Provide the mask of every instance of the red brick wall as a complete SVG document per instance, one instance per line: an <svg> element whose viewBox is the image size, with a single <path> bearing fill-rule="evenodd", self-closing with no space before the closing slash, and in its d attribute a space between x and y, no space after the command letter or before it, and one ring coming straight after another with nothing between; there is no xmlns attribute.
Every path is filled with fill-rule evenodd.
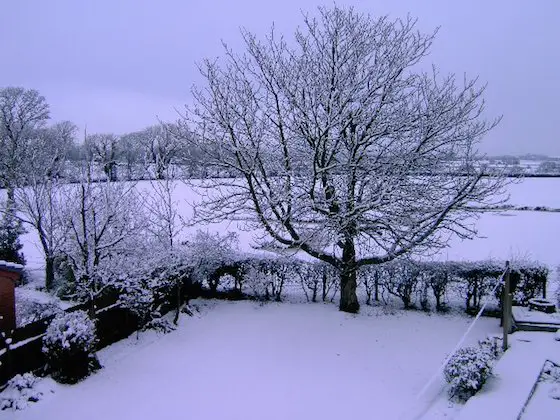
<svg viewBox="0 0 560 420"><path fill-rule="evenodd" d="M5 271L0 268L0 332L8 332L16 328L15 303L15 285L18 280L20 275L17 273L9 271Z"/></svg>

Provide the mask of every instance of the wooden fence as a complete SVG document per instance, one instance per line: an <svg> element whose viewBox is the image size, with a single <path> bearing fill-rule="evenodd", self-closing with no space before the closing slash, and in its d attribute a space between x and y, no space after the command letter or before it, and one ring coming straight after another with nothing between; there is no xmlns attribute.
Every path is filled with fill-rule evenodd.
<svg viewBox="0 0 560 420"><path fill-rule="evenodd" d="M50 323L55 315L53 315L14 330L9 338L10 345L0 349L0 391L10 378L16 375L40 370L45 367L46 360L42 350L42 340ZM96 313L96 332L98 340L98 350L129 336L138 329L138 318L130 311L119 306L117 297L105 297L95 301ZM163 313L177 307L187 299L197 297L199 293L199 289L188 282L183 283L179 289L172 290L159 301ZM91 303L83 303L67 309L66 312L73 312L79 310L87 310L91 309ZM0 344L4 341L0 339Z"/></svg>

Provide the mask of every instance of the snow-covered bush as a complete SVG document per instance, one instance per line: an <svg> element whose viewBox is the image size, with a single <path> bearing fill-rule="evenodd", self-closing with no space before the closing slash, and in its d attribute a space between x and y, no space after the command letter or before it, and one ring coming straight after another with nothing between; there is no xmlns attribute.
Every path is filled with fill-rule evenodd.
<svg viewBox="0 0 560 420"><path fill-rule="evenodd" d="M530 299L542 297L549 273L549 269L546 265L536 262L525 260L512 261L510 275L510 281L512 289L512 296L514 304L523 306L527 306ZM501 299L504 287L501 284L496 291L496 298Z"/></svg>
<svg viewBox="0 0 560 420"><path fill-rule="evenodd" d="M0 396L0 409L3 410L7 409L20 410L27 408L30 402L37 402L42 397L42 393L34 388L38 380L32 373L26 373L22 375L17 375L8 381L7 387Z"/></svg>
<svg viewBox="0 0 560 420"><path fill-rule="evenodd" d="M452 357L444 369L444 373L446 380L450 385L450 394L462 400L466 400L476 393L483 385L491 373L494 357L492 357L492 352L487 346L481 346L477 347L467 347L459 349Z"/></svg>
<svg viewBox="0 0 560 420"><path fill-rule="evenodd" d="M358 277L359 281L358 285L363 288L366 293L366 304L371 306L372 300L379 301L381 285L380 282L381 271L378 267L374 266L365 266L360 269L358 273Z"/></svg>
<svg viewBox="0 0 560 420"><path fill-rule="evenodd" d="M333 302L340 288L340 276L336 269L330 265L325 263L317 263L317 269L321 274L321 289L322 301L324 302L328 301Z"/></svg>
<svg viewBox="0 0 560 420"><path fill-rule="evenodd" d="M26 232L22 225L21 220L17 217L15 203L11 200L3 200L0 203L0 260L11 262L19 264L25 265L25 258L22 252L23 245L20 240L20 237Z"/></svg>
<svg viewBox="0 0 560 420"><path fill-rule="evenodd" d="M42 302L38 302L32 299L26 294L26 290L16 288L16 312L17 328L46 318L59 313L62 311L59 306L55 301Z"/></svg>
<svg viewBox="0 0 560 420"><path fill-rule="evenodd" d="M418 288L421 275L420 266L414 262L409 260L397 260L380 266L380 276L381 282L388 293L401 299L405 309L413 308L413 297Z"/></svg>
<svg viewBox="0 0 560 420"><path fill-rule="evenodd" d="M448 289L454 279L453 275L455 271L455 264L452 262L427 262L422 264L421 269L422 269L424 285L428 287L432 292L433 297L435 298L436 308L437 311L441 311L445 309L444 299Z"/></svg>
<svg viewBox="0 0 560 420"><path fill-rule="evenodd" d="M85 377L92 371L99 367L94 351L97 343L95 324L83 310L57 315L51 322L43 339L43 351L47 358L47 365L54 378L63 383L74 383Z"/></svg>
<svg viewBox="0 0 560 420"><path fill-rule="evenodd" d="M161 317L159 318L155 318L146 323L143 330L154 330L166 334L175 330L175 326L166 318Z"/></svg>
<svg viewBox="0 0 560 420"><path fill-rule="evenodd" d="M556 269L556 276L555 281L556 293L557 307L559 307L560 309L560 264Z"/></svg>
<svg viewBox="0 0 560 420"><path fill-rule="evenodd" d="M124 286L119 296L119 302L120 306L127 309L137 317L138 321L138 328L139 328L146 324L154 313L153 307L154 305L154 295L153 290L148 287L147 282L138 282L136 283L130 283Z"/></svg>
<svg viewBox="0 0 560 420"><path fill-rule="evenodd" d="M478 343L480 348L488 354L491 359L496 360L503 354L502 341L502 337L496 336L489 336L485 339L481 340L480 339Z"/></svg>
<svg viewBox="0 0 560 420"><path fill-rule="evenodd" d="M454 262L455 268L453 273L457 280L456 282L457 290L465 300L466 312L479 311L481 305L482 299L489 294L505 269L505 264L489 260L487 261L476 261Z"/></svg>
<svg viewBox="0 0 560 420"><path fill-rule="evenodd" d="M299 279L299 282L308 302L317 302L318 295L320 290L322 273L318 269L318 264L309 263L305 262L305 263L302 262L294 265L294 271Z"/></svg>
<svg viewBox="0 0 560 420"><path fill-rule="evenodd" d="M189 261L194 268L193 276L195 280L203 284L207 284L208 288L215 293L218 288L221 276L214 275L217 269L222 266L233 263L238 257L237 248L238 239L236 234L230 233L225 235L215 234L205 231L199 230L192 239L184 243L188 249L187 253Z"/></svg>
<svg viewBox="0 0 560 420"><path fill-rule="evenodd" d="M268 291L268 279L266 274L253 265L251 265L247 270L245 274L245 283L249 289L251 294L258 299L263 300L269 300Z"/></svg>
<svg viewBox="0 0 560 420"><path fill-rule="evenodd" d="M274 300L278 302L282 300L285 287L289 285L295 285L299 283L303 288L305 294L309 300L308 290L310 290L315 300L317 295L320 280L317 276L317 271L321 270L319 264L305 264L297 260L291 259L284 257L255 257L244 261L244 282L249 288L251 293L256 297L263 300Z"/></svg>
<svg viewBox="0 0 560 420"><path fill-rule="evenodd" d="M174 306L178 318L179 308L183 300L183 286L189 286L193 269L188 258L186 246L179 245L171 249L162 247L155 243L145 243L143 247L136 247L121 264L121 272L114 283L118 298L120 307L127 309L137 317L139 329L152 319L160 317L162 313Z"/></svg>

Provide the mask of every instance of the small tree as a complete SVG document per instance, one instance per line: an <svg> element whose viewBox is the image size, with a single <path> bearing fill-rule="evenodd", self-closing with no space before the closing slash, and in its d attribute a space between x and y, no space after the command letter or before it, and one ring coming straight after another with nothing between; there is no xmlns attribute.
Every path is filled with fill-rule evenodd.
<svg viewBox="0 0 560 420"><path fill-rule="evenodd" d="M139 176L143 176L144 165L142 153L142 149L138 133L135 132L122 135L119 139L120 158L124 162L126 169L126 177L129 181L132 180L138 179Z"/></svg>
<svg viewBox="0 0 560 420"><path fill-rule="evenodd" d="M184 228L185 222L178 212L179 206L176 189L177 185L173 168L167 167L163 174L163 178L158 180L151 180L150 185L151 189L146 194L146 198L144 202L149 220L148 229L160 245L167 249L172 250L177 243L179 236Z"/></svg>
<svg viewBox="0 0 560 420"><path fill-rule="evenodd" d="M162 124L151 126L135 135L139 141L147 163L154 166L156 180L164 180L170 172L171 166L177 163L182 150L182 142L178 140L175 134L176 131L168 124Z"/></svg>
<svg viewBox="0 0 560 420"><path fill-rule="evenodd" d="M37 129L42 128L49 118L49 107L44 97L35 90L29 90L19 87L0 88L0 188L8 189L8 200L13 200L13 190L20 180L21 175L30 169L29 147Z"/></svg>
<svg viewBox="0 0 560 420"><path fill-rule="evenodd" d="M6 200L0 205L3 207L0 213L0 260L2 260L19 264L25 264L25 259L22 252L23 245L20 240L20 235L25 232L21 222L17 216L12 200Z"/></svg>
<svg viewBox="0 0 560 420"><path fill-rule="evenodd" d="M85 145L88 156L87 155L88 160L92 160L101 165L106 176L109 181L117 181L117 169L119 153L119 144L118 137L113 134L94 134L86 136L85 141Z"/></svg>
<svg viewBox="0 0 560 420"><path fill-rule="evenodd" d="M49 118L49 107L44 97L35 90L29 90L19 87L0 88L0 188L7 189L7 202L1 211L0 232L0 257L15 262L23 262L23 256L20 252L22 247L18 236L23 233L21 222L17 219L16 206L14 199L15 188L22 183L22 177L31 170L30 146L37 130L41 128Z"/></svg>
<svg viewBox="0 0 560 420"><path fill-rule="evenodd" d="M210 179L201 184L208 192L198 210L199 220L251 219L282 247L299 249L336 268L340 281L340 310L351 312L359 311L356 272L363 266L381 264L408 254L430 252L446 246L450 237L472 238L477 234L472 222L477 213L472 204L495 205L502 201L495 198L506 180L499 175L488 176L477 155L477 142L499 122L482 120L484 88L474 79L458 83L455 76L421 71L419 65L429 52L436 34L419 33L412 18L391 21L386 17L376 18L336 6L331 9L321 8L317 17L305 16L303 26L295 32L295 42L291 44L273 30L264 41L243 30L246 52L238 55L226 46L225 60L206 60L200 67L206 86L194 90L194 107L188 110L183 123L196 133L184 142L195 142L211 166L222 169L235 178Z"/></svg>
<svg viewBox="0 0 560 420"><path fill-rule="evenodd" d="M122 183L95 182L86 174L86 181L68 189L65 199L69 206L67 214L70 231L66 245L65 253L71 262L76 277L75 293L78 298L94 303L95 298L99 296L108 288L118 282L122 262L141 242L141 236L145 231L145 219L142 205L134 185Z"/></svg>
<svg viewBox="0 0 560 420"><path fill-rule="evenodd" d="M55 270L54 264L55 259L63 250L69 228L64 212L66 207L62 190L64 186L58 179L63 175L65 162L73 144L76 128L72 123L64 122L38 131L30 155L35 169L22 177L24 186L15 190L15 198L19 211L18 216L21 222L30 226L37 232L45 260L45 285L48 291L53 287Z"/></svg>

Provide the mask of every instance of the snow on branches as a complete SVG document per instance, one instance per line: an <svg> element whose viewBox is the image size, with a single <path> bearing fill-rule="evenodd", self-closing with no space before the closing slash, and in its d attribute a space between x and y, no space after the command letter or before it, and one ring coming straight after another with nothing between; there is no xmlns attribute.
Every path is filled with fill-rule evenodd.
<svg viewBox="0 0 560 420"><path fill-rule="evenodd" d="M206 60L200 68L206 85L193 90L194 106L187 111L183 124L195 134L184 140L198 146L211 166L225 169L233 177L208 180L198 186L208 191L203 204L198 210L200 220L222 220L235 216L256 224L281 246L298 249L338 268L341 282L341 310L356 312L359 307L356 295L356 270L363 265L380 264L408 254L432 252L445 246L452 235L470 239L477 233L473 221L477 214L472 204L485 205L502 203L501 191L507 180L499 174L488 175L478 159L477 144L500 120L484 121L484 87L475 79L458 80L454 75L442 75L435 68L430 72L421 71L418 65L429 53L436 34L418 32L415 19L394 20L362 14L352 8L320 8L317 17L305 16L292 47L273 31L263 41L247 31L242 32L246 51L239 54L226 47L223 60Z"/></svg>

